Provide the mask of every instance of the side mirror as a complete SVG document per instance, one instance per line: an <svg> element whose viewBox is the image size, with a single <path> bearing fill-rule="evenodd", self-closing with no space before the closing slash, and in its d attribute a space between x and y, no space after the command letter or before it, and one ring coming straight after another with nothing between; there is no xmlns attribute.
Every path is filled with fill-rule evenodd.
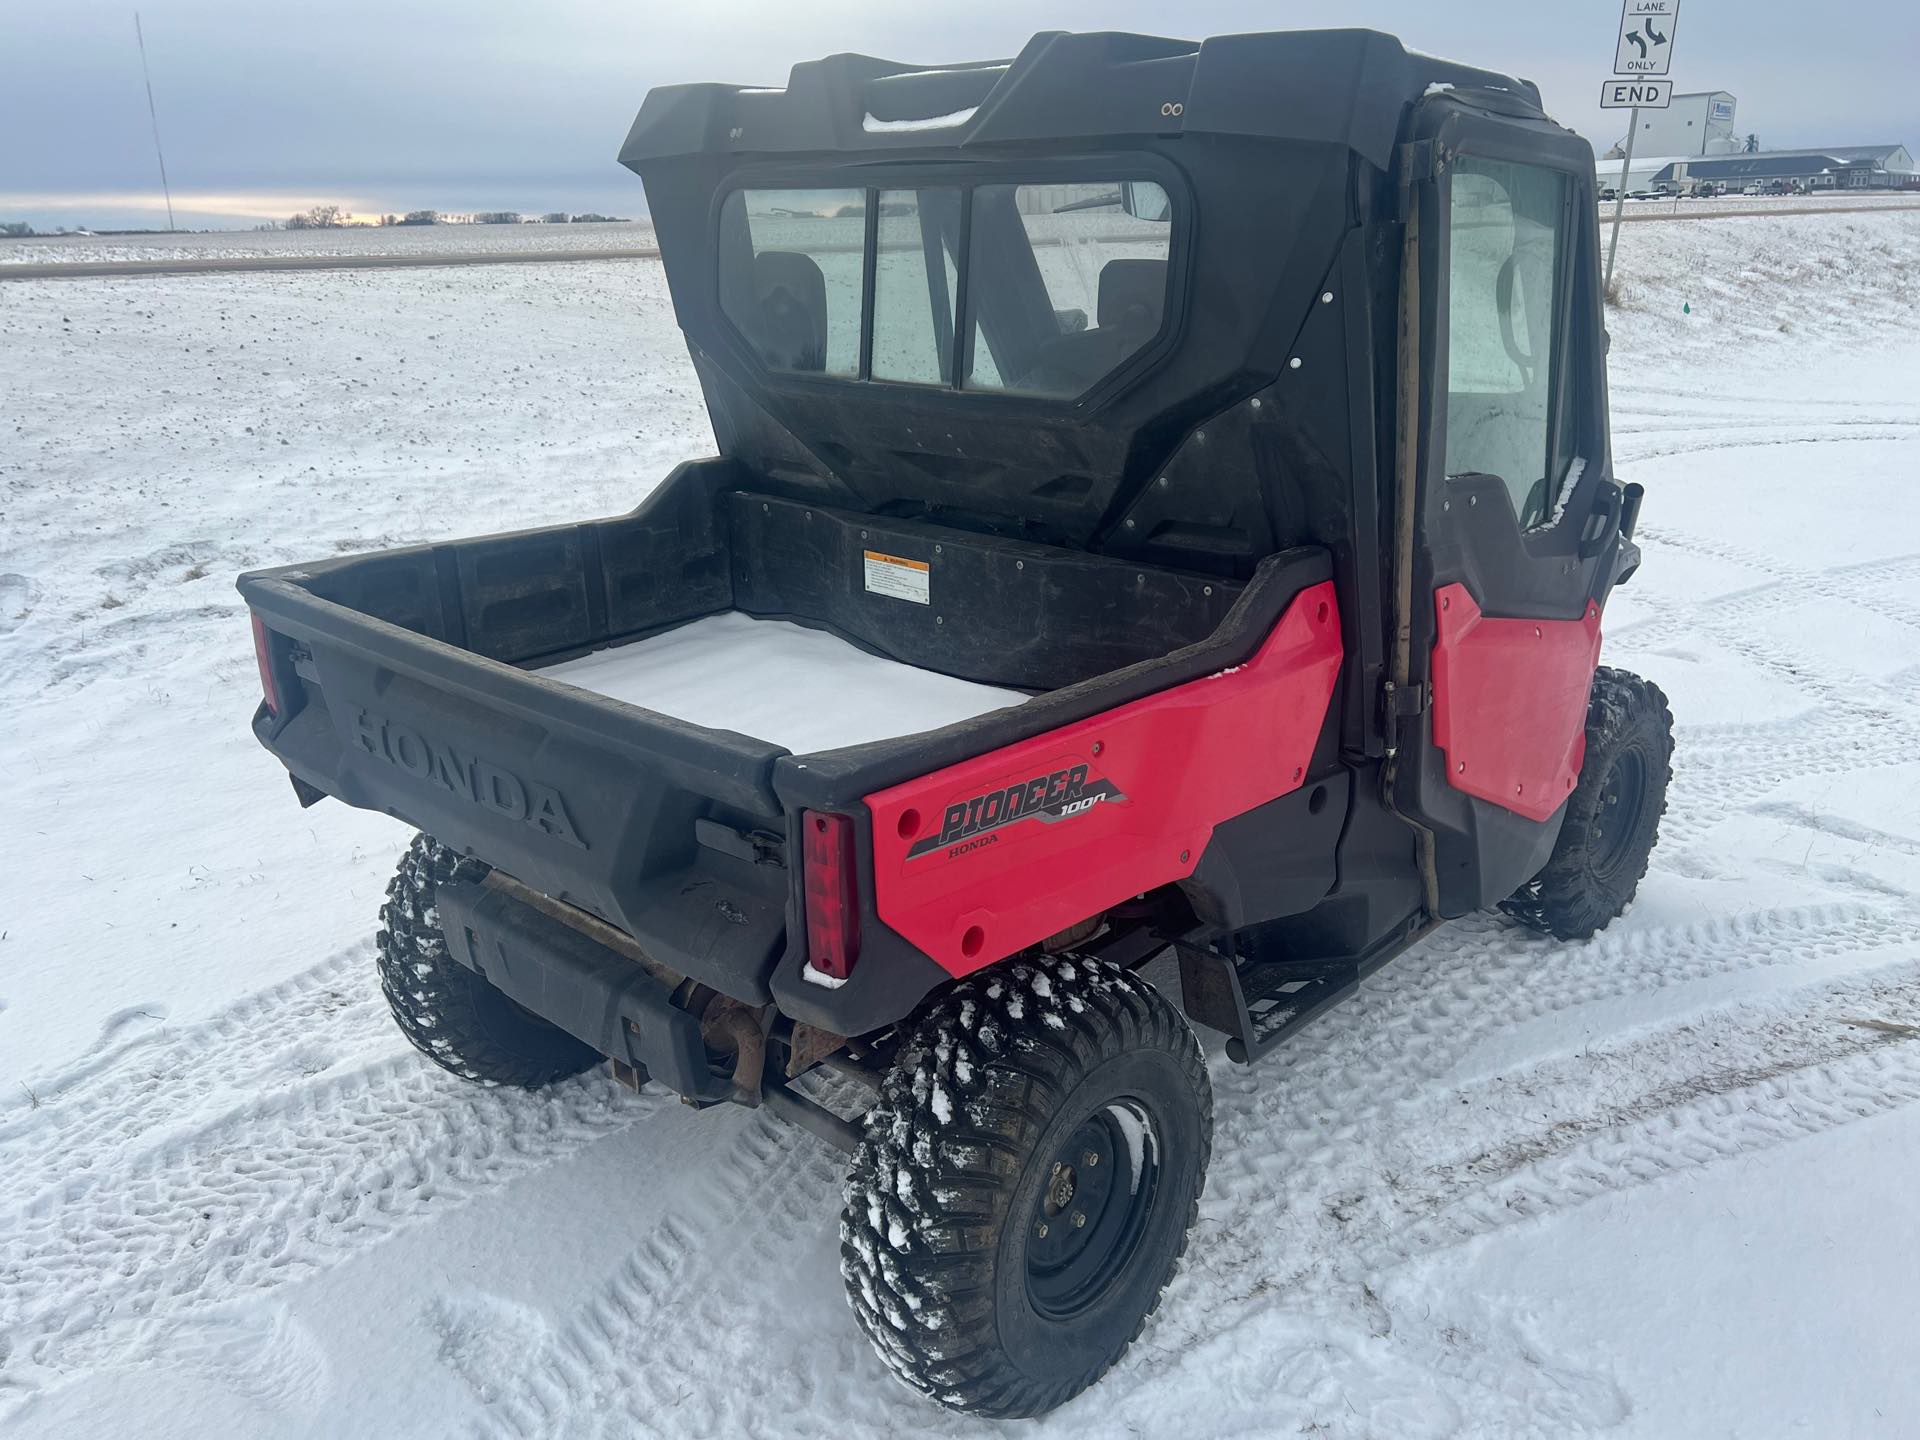
<svg viewBox="0 0 1920 1440"><path fill-rule="evenodd" d="M1154 182L1128 181L1121 185L1122 206L1126 214L1133 218L1150 222L1168 222L1171 217L1171 202L1163 187Z"/></svg>

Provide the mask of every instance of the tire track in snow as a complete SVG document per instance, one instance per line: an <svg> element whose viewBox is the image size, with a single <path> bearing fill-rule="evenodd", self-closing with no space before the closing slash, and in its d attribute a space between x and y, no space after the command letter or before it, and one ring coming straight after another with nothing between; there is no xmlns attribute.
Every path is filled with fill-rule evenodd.
<svg viewBox="0 0 1920 1440"><path fill-rule="evenodd" d="M1345 1137L1386 1135L1413 1144L1434 1107L1454 1102L1445 1078L1478 1043L1503 1029L1593 1002L1752 968L1847 956L1905 943L1912 931L1884 908L1837 903L1671 929L1620 933L1579 947L1557 947L1490 915L1465 919L1369 979L1358 996L1256 1071L1215 1062L1213 1072L1221 1130L1203 1213L1214 1223L1194 1241L1225 1256L1250 1243L1224 1214L1250 1230L1273 1222L1272 1199L1315 1173L1314 1152ZM832 1225L838 1205L839 1156L757 1118L733 1154L717 1157L704 1202L663 1219L504 1398L480 1433L489 1440L531 1435L648 1433L668 1411L687 1433L794 1434L792 1417L812 1399L821 1373L837 1375L867 1359L848 1335L808 1335L806 1345L831 1348L836 1364L777 1363L759 1353L760 1383L780 1404L749 1404L744 1386L721 1392L679 1377L779 1292L767 1279L789 1269L804 1232ZM870 1388L856 1375L834 1388L835 1416L852 1405L881 1428L896 1420L892 1387ZM1296 1109L1335 1115L1336 1136L1319 1136L1300 1129ZM934 1431L942 1416L914 1419Z"/></svg>
<svg viewBox="0 0 1920 1440"><path fill-rule="evenodd" d="M1343 1006L1299 1043L1337 1028L1344 1031L1315 1058L1259 1071L1214 1066L1224 1129L1246 1132L1218 1146L1207 1209L1235 1207L1238 1189L1255 1201L1255 1217L1269 1207L1275 1184L1267 1165L1234 1184L1232 1159L1269 1155L1304 1091L1308 1109L1339 1106L1342 1134L1414 1134L1413 1116L1433 1106L1433 1089L1476 1043L1501 1029L1593 1001L1753 967L1848 955L1904 942L1911 932L1895 915L1863 905L1829 905L1675 929L1636 932L1561 951L1491 917L1478 917L1427 942L1425 962L1396 976L1393 966L1368 981L1374 1003ZM487 1436L643 1430L670 1407L677 1425L699 1434L723 1427L753 1429L754 1408L674 1379L685 1347L706 1347L768 1299L766 1277L784 1268L793 1231L830 1224L837 1204L838 1159L808 1140L757 1122L735 1155L722 1158L708 1203L663 1221L497 1408ZM803 1388L812 1382L807 1370L787 1367L766 1379Z"/></svg>
<svg viewBox="0 0 1920 1440"><path fill-rule="evenodd" d="M1215 1092L1261 1095L1277 1070L1296 1099L1303 1089L1363 1121L1445 1079L1483 1040L1513 1027L1584 1006L1751 969L1802 963L1810 956L1837 958L1895 948L1915 940L1912 918L1884 905L1849 902L1774 910L1681 926L1615 930L1580 944L1559 944L1492 914L1458 920L1362 983L1361 992L1258 1067L1215 1068Z"/></svg>
<svg viewBox="0 0 1920 1440"><path fill-rule="evenodd" d="M1750 626L1755 617L1801 607L1810 599L1822 599L1860 606L1902 624L1920 627L1920 608L1902 598L1901 587L1920 575L1920 554L1896 555L1821 569L1796 566L1736 545L1665 527L1645 526L1637 533L1643 539L1688 553L1716 559L1774 577L1769 583L1727 592L1687 607L1678 606L1649 621L1632 624L1614 632L1614 638L1640 637L1655 631L1692 630L1702 615L1721 619L1721 612L1734 611L1736 621Z"/></svg>
<svg viewBox="0 0 1920 1440"><path fill-rule="evenodd" d="M1558 949L1531 937L1479 942L1463 934L1456 945L1436 945L1447 930L1371 978L1357 995L1257 1069L1214 1066L1217 1136L1206 1209L1218 1214L1259 1217L1275 1192L1299 1187L1298 1175L1347 1175L1356 1155L1372 1153L1384 1143L1410 1146L1409 1165L1417 1165L1436 1104L1458 1103L1455 1073L1485 1041L1505 1031L1589 1005L1765 967L1853 961L1915 944L1912 919L1886 907L1849 903L1770 912L1695 925L1634 932ZM1350 1176L1344 1186L1363 1196L1370 1179ZM1549 1058L1517 1066L1522 1071L1554 1062ZM1408 966L1390 985L1376 983Z"/></svg>
<svg viewBox="0 0 1920 1440"><path fill-rule="evenodd" d="M592 1433L643 1434L657 1430L661 1413L673 1412L676 1426L690 1433L715 1433L713 1407L726 1399L704 1382L680 1377L697 1371L696 1354L763 1309L791 1262L790 1246L800 1228L829 1224L837 1204L842 1158L809 1135L753 1112L729 1142L711 1153L693 1193L665 1215L541 1350L475 1433L493 1440L524 1440L531 1436ZM807 1397L783 1391L775 1414L787 1415Z"/></svg>
<svg viewBox="0 0 1920 1440"><path fill-rule="evenodd" d="M1841 444L1853 442L1898 441L1910 438L1920 426L1914 422L1892 421L1860 421L1826 425L1811 433L1806 425L1783 426L1780 435L1755 433L1750 429L1738 439L1723 435L1693 443L1681 441L1659 441L1647 444L1632 443L1638 439L1632 430L1616 430L1613 434L1629 443L1615 446L1615 471L1630 470L1634 466L1658 460L1723 451L1802 445ZM1681 434L1694 434L1694 427L1687 427Z"/></svg>
<svg viewBox="0 0 1920 1440"><path fill-rule="evenodd" d="M1558 1213L1599 1195L1635 1189L1673 1173L1748 1154L1920 1101L1920 1036L1858 1025L1859 1020L1920 1020L1920 961L1908 960L1874 976L1854 976L1679 1019L1576 1053L1561 1053L1461 1088L1430 1085L1391 1112L1338 1110L1334 1095L1262 1119L1270 1150L1257 1185L1222 1196L1211 1181L1195 1246L1207 1283L1180 1292L1173 1322L1202 1337L1214 1332L1221 1293L1357 1294L1374 1277L1509 1225ZM1228 1151L1254 1146L1259 1133L1234 1135Z"/></svg>
<svg viewBox="0 0 1920 1440"><path fill-rule="evenodd" d="M1563 1116L1539 1130L1515 1133L1454 1169L1436 1169L1426 1187L1400 1199L1402 1209L1432 1208L1434 1212L1370 1247L1367 1264L1385 1268L1613 1193L1639 1188L1673 1174L1752 1154L1920 1102L1920 1035L1847 1024L1860 1018L1885 1019L1880 1007L1895 1000L1906 1023L1920 1018L1920 980L1910 965L1901 979L1837 985L1809 1012L1753 1022L1737 1011L1723 1012L1713 1025L1678 1029L1722 1032L1742 1039L1746 1058L1699 1074L1665 1065L1655 1070L1656 1082L1632 1097ZM1646 1045L1624 1047L1611 1057L1615 1075L1645 1068ZM1680 1048L1684 1059L1698 1059L1698 1041L1690 1037Z"/></svg>
<svg viewBox="0 0 1920 1440"><path fill-rule="evenodd" d="M107 1037L93 1052L63 1069L23 1084L27 1095L0 1109L0 1149L15 1152L0 1179L0 1212L51 1184L110 1162L142 1144L159 1144L171 1122L194 1111L219 1092L238 1104L255 1098L262 1083L311 1063L330 1045L362 1040L377 1033L371 952L365 943L342 949L297 975L240 999L203 1020L180 1026L165 1024L120 1041ZM49 1134L60 1137L57 1147L35 1143Z"/></svg>
<svg viewBox="0 0 1920 1440"><path fill-rule="evenodd" d="M157 1325L336 1266L403 1229L637 1123L664 1101L633 1098L594 1074L535 1095L468 1085L397 1045L392 1056L329 1071L331 1041L351 1050L388 1027L369 972L349 985L345 972L365 964L364 947L354 947L199 1024L123 1042L56 1077L50 1100L8 1120L0 1139L19 1160L0 1182L0 1332L13 1337L11 1353L0 1360L0 1395L122 1354Z"/></svg>
<svg viewBox="0 0 1920 1440"><path fill-rule="evenodd" d="M1617 452L1625 440L1627 450L1635 452L1628 463L1670 454L1781 444L1904 438L1906 434L1920 429L1920 420L1892 417L1866 410L1850 417L1790 418L1749 414L1725 414L1709 418L1694 412L1677 411L1664 413L1636 410L1631 418L1609 431ZM1641 452L1641 440L1661 441L1670 436L1701 437L1701 443L1676 451L1664 449L1650 453Z"/></svg>
<svg viewBox="0 0 1920 1440"><path fill-rule="evenodd" d="M1858 704L1860 695L1883 688L1877 678L1832 663L1824 653L1777 640L1762 620L1823 600L1855 607L1909 628L1920 629L1920 607L1899 598L1898 587L1920 569L1920 555L1904 555L1819 570L1789 565L1732 544L1650 526L1641 531L1645 540L1735 565L1772 577L1766 584L1746 587L1689 604L1668 603L1646 618L1607 633L1613 656L1659 655L1676 645L1706 645L1743 659L1755 669L1829 706Z"/></svg>
<svg viewBox="0 0 1920 1440"><path fill-rule="evenodd" d="M1732 815L1748 812L1782 784L1802 776L1846 774L1899 763L1911 757L1920 742L1920 728L1894 710L1849 700L1780 722L1682 728L1676 750L1675 774L1654 863L1657 868L1676 869L1713 828Z"/></svg>

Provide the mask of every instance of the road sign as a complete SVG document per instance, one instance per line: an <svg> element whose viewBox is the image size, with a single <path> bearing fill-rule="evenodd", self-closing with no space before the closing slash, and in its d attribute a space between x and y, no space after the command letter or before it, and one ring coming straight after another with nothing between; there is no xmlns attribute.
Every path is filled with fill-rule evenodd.
<svg viewBox="0 0 1920 1440"><path fill-rule="evenodd" d="M1601 108L1670 108L1673 82L1668 79L1634 80L1614 79L1603 83L1600 104Z"/></svg>
<svg viewBox="0 0 1920 1440"><path fill-rule="evenodd" d="M1681 0L1624 0L1613 73L1622 76L1663 76L1668 75Z"/></svg>

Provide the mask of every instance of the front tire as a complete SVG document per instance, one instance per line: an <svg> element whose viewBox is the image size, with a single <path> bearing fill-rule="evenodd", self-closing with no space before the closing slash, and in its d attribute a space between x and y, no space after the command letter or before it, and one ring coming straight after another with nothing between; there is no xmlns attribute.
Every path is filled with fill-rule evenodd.
<svg viewBox="0 0 1920 1440"><path fill-rule="evenodd" d="M1585 757L1574 793L1569 797L1560 834L1546 868L1500 907L1533 928L1563 940L1587 940L1625 911L1646 871L1671 782L1672 720L1666 697L1656 684L1622 670L1598 667L1589 702Z"/></svg>
<svg viewBox="0 0 1920 1440"><path fill-rule="evenodd" d="M479 1084L537 1088L586 1070L604 1058L596 1050L526 1011L448 953L434 897L439 883L479 881L490 869L483 862L463 857L422 833L411 843L389 885L376 944L380 984L398 1026L416 1048L448 1071Z"/></svg>
<svg viewBox="0 0 1920 1440"><path fill-rule="evenodd" d="M1143 1330L1184 1250L1211 1153L1212 1096L1200 1048L1180 1012L1135 974L1102 961L1066 955L1010 963L958 984L921 1020L889 1072L849 1175L841 1229L842 1271L857 1321L896 1376L949 1408L997 1419L1048 1412L1095 1382Z"/></svg>

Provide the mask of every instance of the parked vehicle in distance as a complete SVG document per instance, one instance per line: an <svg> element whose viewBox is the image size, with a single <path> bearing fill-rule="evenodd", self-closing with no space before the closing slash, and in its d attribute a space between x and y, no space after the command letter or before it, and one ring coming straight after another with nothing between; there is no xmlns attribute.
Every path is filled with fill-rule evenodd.
<svg viewBox="0 0 1920 1440"><path fill-rule="evenodd" d="M849 54L795 66L785 89L668 85L648 94L620 155L644 180L666 274L720 451L677 468L628 515L286 566L243 576L264 694L252 725L307 805L331 795L418 829L380 911L378 977L401 1029L431 1060L475 1082L540 1087L606 1062L619 1082L660 1085L694 1106L763 1106L850 1152L839 1259L854 1318L894 1374L944 1406L995 1418L1042 1414L1096 1381L1145 1327L1189 1242L1214 1140L1210 1075L1193 1025L1224 1034L1227 1060L1250 1064L1355 993L1365 976L1447 921L1492 907L1562 941L1592 936L1631 901L1656 838L1670 772L1671 716L1654 684L1598 663L1607 597L1636 571L1640 487L1616 480L1610 450L1594 160L1588 143L1546 117L1535 86L1353 30L1229 36L1197 44L1128 34L1039 34L1013 59L922 68ZM820 1280L811 1267L763 1277L769 1306Z"/></svg>

